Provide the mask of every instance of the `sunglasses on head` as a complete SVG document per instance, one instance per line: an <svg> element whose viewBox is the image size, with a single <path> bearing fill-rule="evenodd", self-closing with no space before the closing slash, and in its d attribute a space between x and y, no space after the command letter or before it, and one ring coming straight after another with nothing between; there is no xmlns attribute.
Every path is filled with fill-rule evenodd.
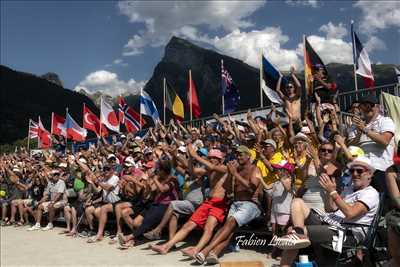
<svg viewBox="0 0 400 267"><path fill-rule="evenodd" d="M333 149L331 149L321 148L320 151L322 153L332 153L333 151Z"/></svg>
<svg viewBox="0 0 400 267"><path fill-rule="evenodd" d="M349 170L352 175L355 171L357 174L361 174L365 172L366 170L362 168L352 168Z"/></svg>

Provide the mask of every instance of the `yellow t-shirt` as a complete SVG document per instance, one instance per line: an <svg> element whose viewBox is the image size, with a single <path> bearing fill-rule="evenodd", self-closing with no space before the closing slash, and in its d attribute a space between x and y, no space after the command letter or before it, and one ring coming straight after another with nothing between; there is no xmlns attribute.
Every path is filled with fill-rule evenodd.
<svg viewBox="0 0 400 267"><path fill-rule="evenodd" d="M269 185L278 180L279 180L279 178L276 173L272 172L267 168L262 160L258 160L256 164L260 171L264 181L267 185ZM272 164L279 164L283 159L284 161L284 156L279 152L276 152L269 161Z"/></svg>

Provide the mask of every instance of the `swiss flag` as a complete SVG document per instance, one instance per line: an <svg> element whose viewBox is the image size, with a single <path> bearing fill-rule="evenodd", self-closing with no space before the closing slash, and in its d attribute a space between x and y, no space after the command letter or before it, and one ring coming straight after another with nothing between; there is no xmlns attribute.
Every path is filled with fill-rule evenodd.
<svg viewBox="0 0 400 267"><path fill-rule="evenodd" d="M106 126L109 129L116 132L119 132L119 121L115 112L112 107L110 103L106 102L102 96L101 101L100 121L100 122Z"/></svg>
<svg viewBox="0 0 400 267"><path fill-rule="evenodd" d="M104 125L100 123L100 121L98 117L84 104L83 107L83 127L96 133L98 137L99 135L100 137L100 124L102 128L101 130L101 134L102 136L106 136L108 135L108 131Z"/></svg>
<svg viewBox="0 0 400 267"><path fill-rule="evenodd" d="M66 136L66 130L64 125L65 121L65 118L53 112L52 113L52 119L51 130L52 134L60 136Z"/></svg>
<svg viewBox="0 0 400 267"><path fill-rule="evenodd" d="M194 117L198 119L199 118L200 118L201 111L200 106L197 95L195 84L192 78L191 71L189 73L188 91L187 95L187 99L189 106L189 111L191 106L193 108L191 109Z"/></svg>
<svg viewBox="0 0 400 267"><path fill-rule="evenodd" d="M39 116L38 123L38 127L39 125L38 131L38 135L39 147L42 148L50 148L51 144L51 135L44 127L41 121L40 117Z"/></svg>

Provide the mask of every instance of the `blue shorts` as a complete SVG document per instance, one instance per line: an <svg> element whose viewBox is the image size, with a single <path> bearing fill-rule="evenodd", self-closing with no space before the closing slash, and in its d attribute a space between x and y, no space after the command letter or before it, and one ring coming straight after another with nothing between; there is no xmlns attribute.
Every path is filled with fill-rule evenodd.
<svg viewBox="0 0 400 267"><path fill-rule="evenodd" d="M259 208L254 202L248 201L236 201L231 204L230 209L228 215L228 217L233 217L237 223L239 227L240 227L247 224L262 214Z"/></svg>

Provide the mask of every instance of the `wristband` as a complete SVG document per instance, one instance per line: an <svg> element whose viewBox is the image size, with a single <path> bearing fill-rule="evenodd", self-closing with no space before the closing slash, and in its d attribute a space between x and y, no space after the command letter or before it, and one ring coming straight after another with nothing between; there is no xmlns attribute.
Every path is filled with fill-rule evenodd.
<svg viewBox="0 0 400 267"><path fill-rule="evenodd" d="M331 192L330 191L329 195L332 196L335 194L337 194L339 193L335 190Z"/></svg>

